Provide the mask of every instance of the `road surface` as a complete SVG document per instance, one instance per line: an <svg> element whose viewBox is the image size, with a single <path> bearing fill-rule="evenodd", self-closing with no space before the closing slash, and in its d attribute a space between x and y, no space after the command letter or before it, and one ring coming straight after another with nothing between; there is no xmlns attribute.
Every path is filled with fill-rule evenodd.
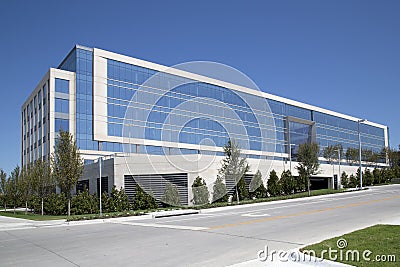
<svg viewBox="0 0 400 267"><path fill-rule="evenodd" d="M375 224L383 223L400 218L400 185L379 186L360 192L355 192L242 206L204 210L200 214L156 219L126 218L119 220L106 220L106 222L70 226L59 225L13 230L1 230L1 217L0 221L0 266L179 266L225 266L256 259L258 251L267 247L272 250L287 250L300 247Z"/></svg>

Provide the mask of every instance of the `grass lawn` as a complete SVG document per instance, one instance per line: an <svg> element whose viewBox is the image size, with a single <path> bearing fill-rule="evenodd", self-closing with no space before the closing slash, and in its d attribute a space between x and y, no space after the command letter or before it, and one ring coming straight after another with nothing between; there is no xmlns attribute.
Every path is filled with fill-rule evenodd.
<svg viewBox="0 0 400 267"><path fill-rule="evenodd" d="M400 225L376 225L371 227L370 227L337 237L323 241L320 243L311 245L304 248L301 250L315 250L316 256L321 257L321 252L325 250L329 251L329 249L338 251L331 254L338 257L336 261L351 265L360 266L400 266ZM348 251L358 250L360 261L356 260L356 255ZM339 243L340 238L346 240L347 246L341 248L344 243ZM328 252L325 252L323 258L330 259ZM363 253L365 253L365 258L363 257ZM341 251L343 256L341 258ZM370 254L367 250L371 252ZM348 255L346 259L346 254Z"/></svg>
<svg viewBox="0 0 400 267"><path fill-rule="evenodd" d="M63 215L59 216L45 215L34 214L29 212L26 214L25 215L25 211L16 211L14 215L14 213L13 210L10 210L6 211L0 211L0 216L12 217L38 221L55 220L61 219L65 219L68 217Z"/></svg>

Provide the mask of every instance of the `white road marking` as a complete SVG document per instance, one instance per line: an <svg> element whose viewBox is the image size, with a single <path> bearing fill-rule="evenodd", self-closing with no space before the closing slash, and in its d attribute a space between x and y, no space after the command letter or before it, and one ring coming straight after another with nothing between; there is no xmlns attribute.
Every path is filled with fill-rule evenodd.
<svg viewBox="0 0 400 267"><path fill-rule="evenodd" d="M249 217L266 217L271 216L270 214L257 212L252 212L254 213L243 214L240 216Z"/></svg>
<svg viewBox="0 0 400 267"><path fill-rule="evenodd" d="M176 229L180 230L184 230L199 231L209 229L205 227L186 226L182 225L170 225L166 224L148 223L129 222L111 222L111 223L128 225L137 226L149 227L162 228Z"/></svg>

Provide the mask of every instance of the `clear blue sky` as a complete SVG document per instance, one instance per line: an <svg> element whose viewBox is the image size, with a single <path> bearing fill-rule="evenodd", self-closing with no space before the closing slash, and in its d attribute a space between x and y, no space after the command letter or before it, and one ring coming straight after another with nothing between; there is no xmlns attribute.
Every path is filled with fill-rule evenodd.
<svg viewBox="0 0 400 267"><path fill-rule="evenodd" d="M281 1L130 1L21 1L1 0L0 5L0 26L1 30L0 55L1 98L0 167L9 173L20 161L20 106L50 67L56 67L76 43L109 50L166 65L171 65L194 60L216 61L236 68L245 73L267 92L388 125L390 129L390 145L395 148L400 142L399 112L400 94L400 1L381 0L371 1L336 0L332 1Z"/></svg>

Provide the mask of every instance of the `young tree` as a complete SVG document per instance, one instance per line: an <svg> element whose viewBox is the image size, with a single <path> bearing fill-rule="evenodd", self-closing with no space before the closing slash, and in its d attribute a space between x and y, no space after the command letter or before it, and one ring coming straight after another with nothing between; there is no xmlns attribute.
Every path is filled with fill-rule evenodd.
<svg viewBox="0 0 400 267"><path fill-rule="evenodd" d="M295 182L293 177L290 171L288 170L283 172L282 172L280 181L282 190L285 195L289 195L293 193L295 189Z"/></svg>
<svg viewBox="0 0 400 267"><path fill-rule="evenodd" d="M281 193L281 187L279 179L274 169L270 173L269 180L268 178L267 185L267 191L269 195L273 197L275 196L279 196Z"/></svg>
<svg viewBox="0 0 400 267"><path fill-rule="evenodd" d="M11 174L7 182L7 187L8 187L7 191L9 195L9 199L12 201L14 209L14 213L16 212L16 208L18 204L18 202L20 198L21 192L20 187L21 171L19 166L17 166L11 173Z"/></svg>
<svg viewBox="0 0 400 267"><path fill-rule="evenodd" d="M47 161L43 161L39 158L33 165L30 171L31 180L32 184L33 190L37 196L41 199L41 215L44 216L44 200L46 196L55 191L55 180L51 173L50 165Z"/></svg>
<svg viewBox="0 0 400 267"><path fill-rule="evenodd" d="M318 158L319 150L319 145L316 143L302 143L304 144L300 144L298 154L298 166L296 166L296 168L299 172L300 173L304 173L308 178L308 190L310 196L310 176L313 175L317 174L319 171L319 163Z"/></svg>
<svg viewBox="0 0 400 267"><path fill-rule="evenodd" d="M244 179L245 174L249 171L249 166L246 159L241 157L241 151L239 147L233 139L228 141L228 143L224 147L224 153L226 157L223 159L221 168L218 173L226 180L230 179L234 181L235 185L236 199L239 203L240 199L248 198L248 191Z"/></svg>
<svg viewBox="0 0 400 267"><path fill-rule="evenodd" d="M228 198L226 186L222 178L218 175L215 183L213 187L213 198L212 203L221 202L227 202L228 200Z"/></svg>
<svg viewBox="0 0 400 267"><path fill-rule="evenodd" d="M60 130L58 141L54 147L54 151L51 158L51 164L54 176L56 180L58 187L67 195L68 201L68 216L70 216L70 208L71 192L73 188L75 188L77 182L80 176L82 176L84 167L83 159L81 158L79 150L76 145L76 142L71 133Z"/></svg>
<svg viewBox="0 0 400 267"><path fill-rule="evenodd" d="M172 182L167 182L166 187L164 194L162 198L162 202L170 206L180 206L180 198L178 189L176 185L171 183Z"/></svg>
<svg viewBox="0 0 400 267"><path fill-rule="evenodd" d="M0 200L1 200L4 207L5 211L7 210L7 197L6 199L7 191L6 185L7 183L7 174L2 170L4 169L0 169Z"/></svg>
<svg viewBox="0 0 400 267"><path fill-rule="evenodd" d="M264 185L262 178L261 172L258 170L251 181L249 186L250 190L249 189L251 197L260 198L265 198L267 195L267 190Z"/></svg>
<svg viewBox="0 0 400 267"><path fill-rule="evenodd" d="M20 183L21 197L22 199L25 203L25 214L27 214L28 206L28 200L31 198L33 190L31 176L30 165L21 170L21 178Z"/></svg>
<svg viewBox="0 0 400 267"><path fill-rule="evenodd" d="M192 200L195 206L196 205L201 205L208 204L209 202L209 192L205 180L198 176L194 181L192 185L193 198Z"/></svg>

